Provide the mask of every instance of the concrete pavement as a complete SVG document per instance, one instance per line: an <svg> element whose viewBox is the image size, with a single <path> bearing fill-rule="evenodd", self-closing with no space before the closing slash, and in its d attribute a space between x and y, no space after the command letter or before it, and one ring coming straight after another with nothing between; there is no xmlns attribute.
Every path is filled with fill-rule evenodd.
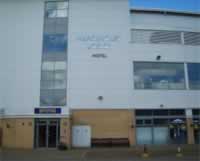
<svg viewBox="0 0 200 161"><path fill-rule="evenodd" d="M105 148L83 149L74 149L66 151L59 151L55 149L48 149L26 150L17 150L5 149L1 150L0 157L1 157L1 161L141 161L145 160L154 161L200 161L200 147L196 145L197 146L191 146L187 145L189 146L182 146L183 150L183 157L177 158L176 155L176 146L158 146L148 147L149 151L149 158L145 158L141 157L143 151L143 147L123 148Z"/></svg>

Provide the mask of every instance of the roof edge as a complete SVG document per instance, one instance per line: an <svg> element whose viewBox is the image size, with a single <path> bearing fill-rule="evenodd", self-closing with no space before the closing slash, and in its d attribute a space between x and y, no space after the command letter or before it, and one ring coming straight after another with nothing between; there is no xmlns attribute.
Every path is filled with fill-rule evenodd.
<svg viewBox="0 0 200 161"><path fill-rule="evenodd" d="M135 8L130 8L130 12L133 13L133 12L150 13L165 14L177 15L188 16L200 17L200 12L196 12L184 11L165 9L153 8L137 8L133 7Z"/></svg>

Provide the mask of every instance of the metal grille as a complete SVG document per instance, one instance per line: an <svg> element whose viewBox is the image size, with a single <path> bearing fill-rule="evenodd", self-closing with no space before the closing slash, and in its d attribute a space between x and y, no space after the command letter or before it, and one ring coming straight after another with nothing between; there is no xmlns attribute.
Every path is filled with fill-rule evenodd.
<svg viewBox="0 0 200 161"><path fill-rule="evenodd" d="M152 30L145 30L133 29L132 32L131 36L132 38L132 42L137 43L146 43L163 44L181 44L181 32L177 31L168 31Z"/></svg>
<svg viewBox="0 0 200 161"><path fill-rule="evenodd" d="M197 32L184 32L184 44L187 45L192 45L197 46L195 45L200 45L200 31L199 33Z"/></svg>
<svg viewBox="0 0 200 161"><path fill-rule="evenodd" d="M196 46L200 45L200 32L188 32L176 31L158 30L154 30L136 29L132 29L131 32L131 39L133 43L139 43L144 44L142 43L160 44L180 44ZM183 37L182 39L182 35L183 33Z"/></svg>

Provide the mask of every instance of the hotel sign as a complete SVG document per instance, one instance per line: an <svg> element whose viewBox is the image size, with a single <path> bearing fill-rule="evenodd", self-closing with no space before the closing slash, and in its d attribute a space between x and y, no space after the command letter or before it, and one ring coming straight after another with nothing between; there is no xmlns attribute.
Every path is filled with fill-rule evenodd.
<svg viewBox="0 0 200 161"><path fill-rule="evenodd" d="M81 35L77 37L77 40L85 44L88 49L107 49L111 48L113 44L119 41L120 39L119 35L112 35L106 34L104 35L90 34L86 35Z"/></svg>
<svg viewBox="0 0 200 161"><path fill-rule="evenodd" d="M61 114L61 108L35 108L34 112L36 113L34 114Z"/></svg>

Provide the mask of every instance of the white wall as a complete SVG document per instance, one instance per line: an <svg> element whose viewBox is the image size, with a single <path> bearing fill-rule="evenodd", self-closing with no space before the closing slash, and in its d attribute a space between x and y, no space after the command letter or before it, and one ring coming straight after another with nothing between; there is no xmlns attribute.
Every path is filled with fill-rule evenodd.
<svg viewBox="0 0 200 161"><path fill-rule="evenodd" d="M130 107L129 101L131 93L132 81L132 65L129 61L128 57L129 27L129 11L128 0L72 0L70 4L69 37L69 50L68 90L68 104L70 108L126 108ZM102 36L107 35L111 36L115 35L119 36L119 41L112 43L111 47L107 49L87 49L89 42L82 42L76 39L81 35L91 35ZM103 53L107 55L107 58L94 58L90 56L97 53ZM99 101L97 98L99 95L104 97L103 101Z"/></svg>
<svg viewBox="0 0 200 161"><path fill-rule="evenodd" d="M1 22L0 27L0 58L0 78L0 93L1 95L0 106L6 108L6 115L29 115L33 114L34 108L39 106L40 82L40 69L41 61L42 43L43 21L43 2L40 0L33 0L35 1L27 0L0 0L0 18Z"/></svg>
<svg viewBox="0 0 200 161"><path fill-rule="evenodd" d="M200 91L188 90L132 90L132 97L135 99L132 99L131 104L136 108L159 108L162 103L165 108L189 108L200 107ZM175 45L153 44L136 44L130 43L130 59L133 61L156 61L156 56L159 55L162 57L161 61L166 62L181 62L185 63L190 62L200 62L200 47L198 46ZM135 28L138 29L145 29L166 30L189 31L195 31L200 32L200 18L189 17L183 16L173 16L165 15L151 14L133 13L130 18L131 25L131 29Z"/></svg>

